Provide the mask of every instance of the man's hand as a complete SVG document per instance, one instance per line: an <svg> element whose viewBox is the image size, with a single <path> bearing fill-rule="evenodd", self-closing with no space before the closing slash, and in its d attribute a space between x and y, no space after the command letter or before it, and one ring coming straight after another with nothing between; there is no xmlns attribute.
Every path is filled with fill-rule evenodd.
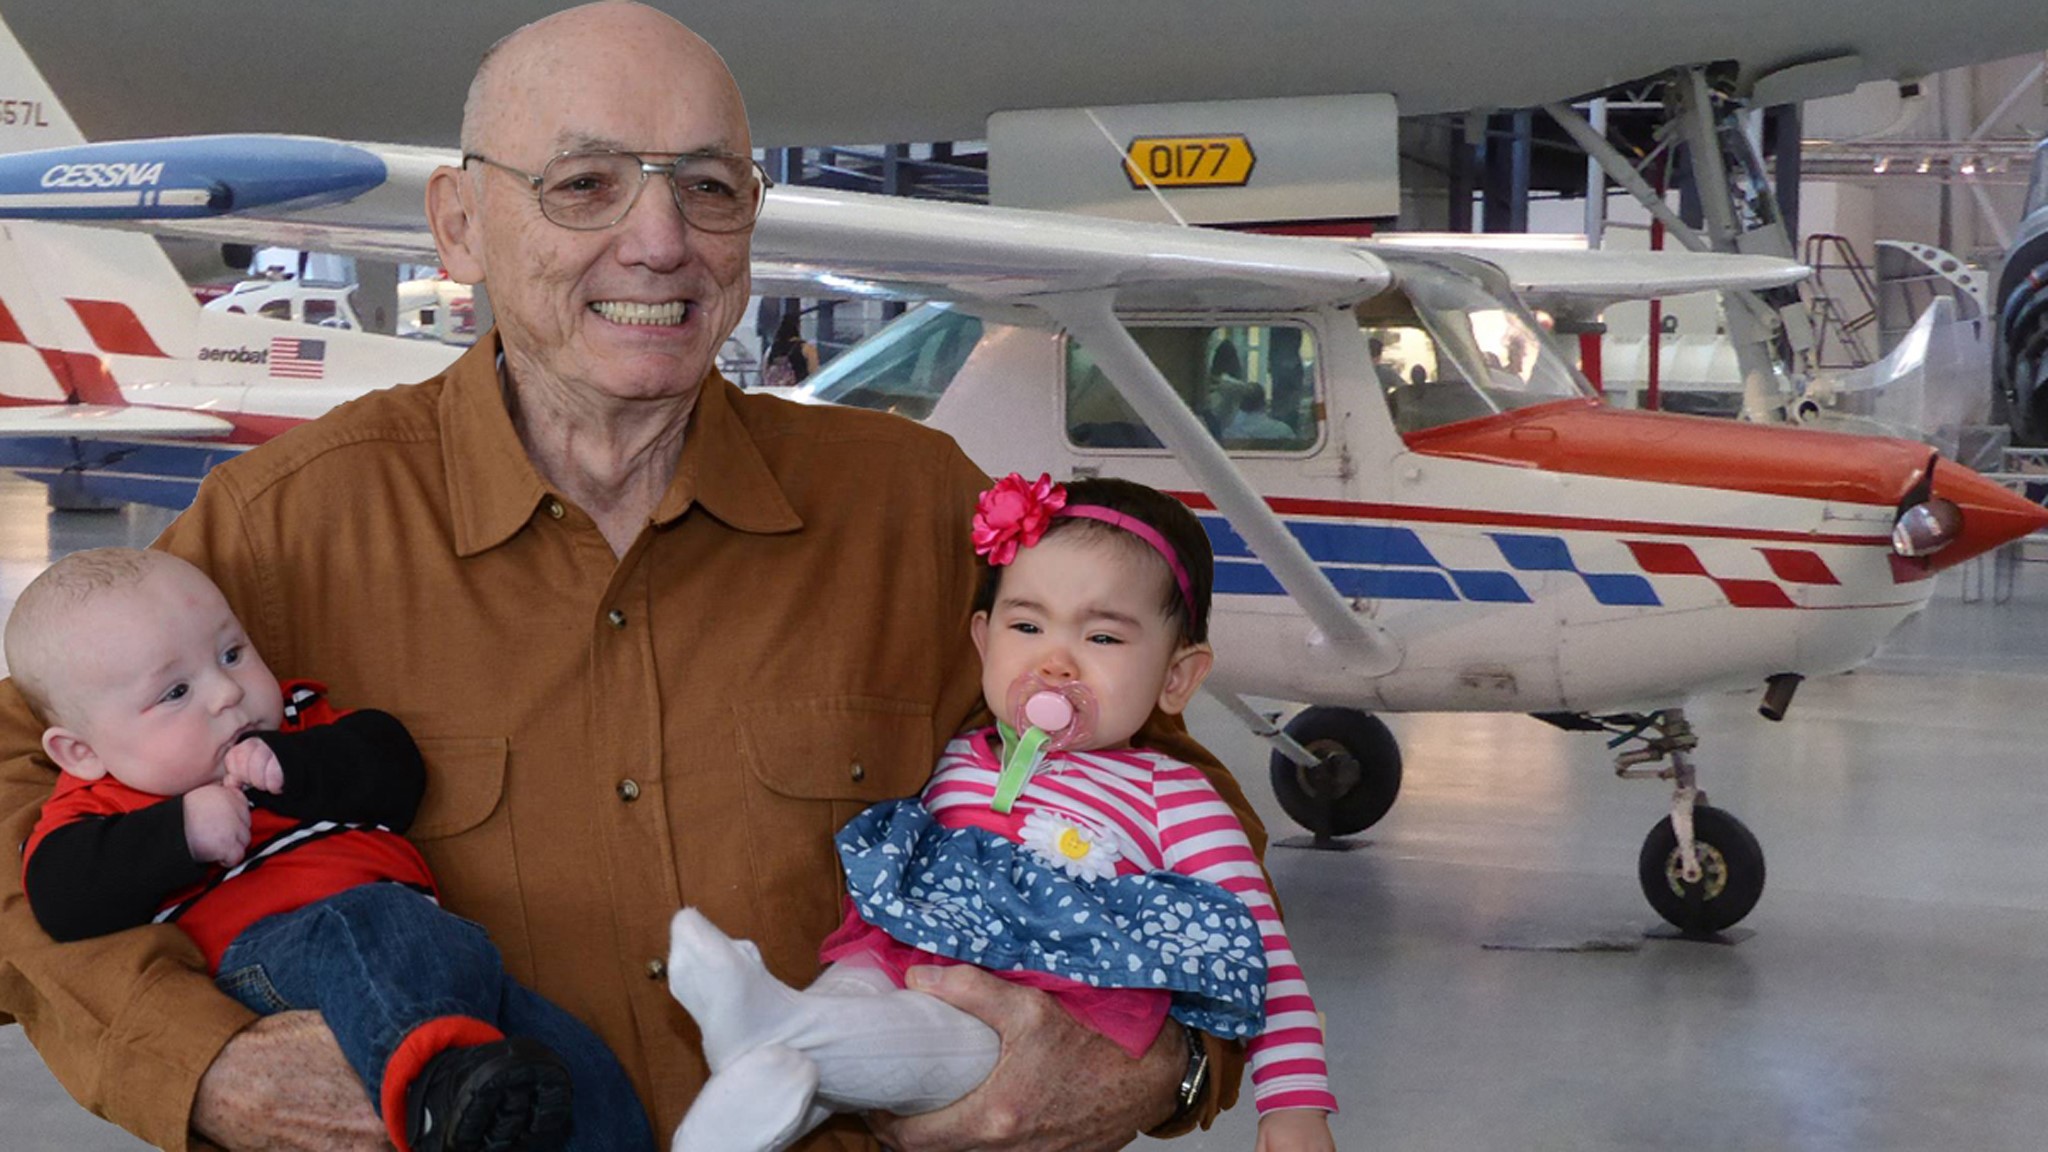
<svg viewBox="0 0 2048 1152"><path fill-rule="evenodd" d="M1172 1113L1174 1093L1186 1065L1182 1029L1168 1026L1142 1060L1133 1060L1113 1042L1078 1023L1049 996L965 966L911 969L910 984L982 1019L1000 1034L1002 1053L987 1081L946 1109L910 1118L870 1113L869 1124L886 1145L904 1152L962 1152L969 1149L1028 1149L1052 1152L1088 1152L1124 1148L1139 1132L1163 1122Z"/></svg>
<svg viewBox="0 0 2048 1152"><path fill-rule="evenodd" d="M225 782L216 782L188 791L183 798L184 827L188 849L194 861L232 867L242 860L251 839L250 805L240 789Z"/></svg>
<svg viewBox="0 0 2048 1152"><path fill-rule="evenodd" d="M284 773L274 751L266 741L256 738L247 738L231 747L224 760L226 783L234 786L251 788L268 793L281 793L284 788Z"/></svg>
<svg viewBox="0 0 2048 1152"><path fill-rule="evenodd" d="M193 1130L231 1152L389 1152L386 1130L329 1029L316 1012L294 1011L262 1018L233 1037L201 1079L191 1118Z"/></svg>

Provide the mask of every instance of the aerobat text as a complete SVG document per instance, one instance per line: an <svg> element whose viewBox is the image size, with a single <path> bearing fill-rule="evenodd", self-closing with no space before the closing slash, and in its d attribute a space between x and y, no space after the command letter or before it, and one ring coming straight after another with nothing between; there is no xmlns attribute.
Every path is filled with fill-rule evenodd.
<svg viewBox="0 0 2048 1152"><path fill-rule="evenodd" d="M199 350L197 359L201 361L252 364L265 364L269 358L269 350L243 347L235 348L220 348L206 347Z"/></svg>

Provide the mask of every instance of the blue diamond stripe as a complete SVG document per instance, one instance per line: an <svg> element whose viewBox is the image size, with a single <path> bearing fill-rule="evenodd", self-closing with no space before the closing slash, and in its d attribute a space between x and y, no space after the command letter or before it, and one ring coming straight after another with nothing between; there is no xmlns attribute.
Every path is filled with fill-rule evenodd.
<svg viewBox="0 0 2048 1152"><path fill-rule="evenodd" d="M1460 597L1441 572L1396 569L1344 568L1325 568L1326 572L1336 590L1342 595L1389 599L1457 601Z"/></svg>
<svg viewBox="0 0 2048 1152"><path fill-rule="evenodd" d="M1455 582L1459 591L1466 599L1479 602L1510 603L1531 603L1532 599L1520 583L1510 573L1489 571L1451 570L1450 575Z"/></svg>
<svg viewBox="0 0 2048 1152"><path fill-rule="evenodd" d="M1642 576L1627 574L1594 574L1580 573L1582 578L1599 604L1617 606L1660 606L1661 602L1650 582Z"/></svg>
<svg viewBox="0 0 2048 1152"><path fill-rule="evenodd" d="M1290 528L1312 558L1321 563L1395 565L1440 568L1440 564L1412 529L1368 524L1339 524L1320 522L1295 522Z"/></svg>
<svg viewBox="0 0 2048 1152"><path fill-rule="evenodd" d="M1577 571L1576 566L1564 541L1560 537L1497 533L1488 533L1512 568L1524 571Z"/></svg>

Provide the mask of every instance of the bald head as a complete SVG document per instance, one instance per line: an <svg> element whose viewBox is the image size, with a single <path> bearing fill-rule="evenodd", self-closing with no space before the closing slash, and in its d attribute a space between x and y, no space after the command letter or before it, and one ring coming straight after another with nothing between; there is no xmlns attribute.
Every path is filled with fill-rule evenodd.
<svg viewBox="0 0 2048 1152"><path fill-rule="evenodd" d="M724 60L709 43L667 13L630 0L602 0L556 13L515 30L486 51L466 96L460 142L464 152L488 152L499 145L507 119L531 117L536 102L591 81L617 83L646 73L691 78L708 98L728 104L738 137L721 143L731 151L745 154L750 148L742 96Z"/></svg>
<svg viewBox="0 0 2048 1152"><path fill-rule="evenodd" d="M29 584L17 600L5 626L4 644L9 673L22 693L46 720L57 722L65 685L64 673L79 654L92 651L93 606L101 597L135 588L154 573L176 568L199 574L188 562L167 553L133 548L111 547L77 552L61 558Z"/></svg>

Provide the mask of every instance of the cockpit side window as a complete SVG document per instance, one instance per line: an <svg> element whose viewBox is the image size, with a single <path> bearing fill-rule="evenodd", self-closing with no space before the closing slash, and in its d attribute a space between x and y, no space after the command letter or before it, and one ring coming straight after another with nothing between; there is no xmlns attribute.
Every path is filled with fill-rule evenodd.
<svg viewBox="0 0 2048 1152"><path fill-rule="evenodd" d="M1245 452L1300 452L1314 448L1320 439L1321 410L1316 398L1316 350L1313 332L1298 325L1264 324L1202 325L1134 324L1130 329L1137 344L1226 450ZM1084 346L1070 338L1066 341L1065 424L1071 445L1095 449L1157 449L1162 446L1152 430L1133 412Z"/></svg>
<svg viewBox="0 0 2048 1152"><path fill-rule="evenodd" d="M940 305L925 305L911 311L828 364L804 383L806 391L823 401L896 413L918 421L926 419L984 334L982 320Z"/></svg>
<svg viewBox="0 0 2048 1152"><path fill-rule="evenodd" d="M1403 284L1357 306L1354 313L1373 351L1374 369L1399 433L1404 437L1444 425L1529 406L1591 395L1586 384L1548 344L1527 311L1487 294L1478 284L1426 269L1404 270Z"/></svg>

